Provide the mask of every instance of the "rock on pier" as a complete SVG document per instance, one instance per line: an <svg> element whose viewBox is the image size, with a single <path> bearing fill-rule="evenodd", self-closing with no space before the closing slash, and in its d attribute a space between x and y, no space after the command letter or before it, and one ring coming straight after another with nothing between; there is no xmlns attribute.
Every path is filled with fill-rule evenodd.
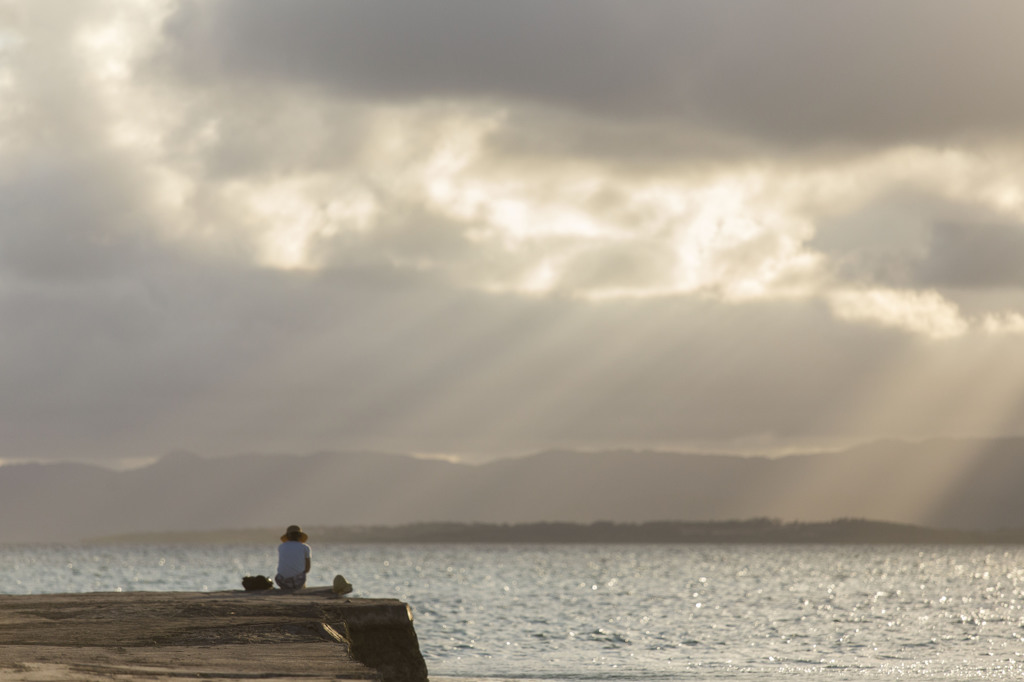
<svg viewBox="0 0 1024 682"><path fill-rule="evenodd" d="M137 592L29 595L0 595L0 680L62 680L81 681L129 679L178 680L186 676L210 679L353 679L389 682L418 682L427 680L427 670L419 648L409 607L398 600L341 598L326 587L290 592L271 590L260 592Z"/></svg>

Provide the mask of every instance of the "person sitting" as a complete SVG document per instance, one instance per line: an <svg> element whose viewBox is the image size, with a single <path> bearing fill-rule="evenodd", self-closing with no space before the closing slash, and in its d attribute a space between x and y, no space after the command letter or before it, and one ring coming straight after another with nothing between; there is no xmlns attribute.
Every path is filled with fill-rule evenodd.
<svg viewBox="0 0 1024 682"><path fill-rule="evenodd" d="M292 525L287 528L285 535L281 536L281 543L278 548L279 559L277 573L274 580L281 589L295 590L305 587L307 575L311 568L311 549L306 543L308 536L298 525Z"/></svg>

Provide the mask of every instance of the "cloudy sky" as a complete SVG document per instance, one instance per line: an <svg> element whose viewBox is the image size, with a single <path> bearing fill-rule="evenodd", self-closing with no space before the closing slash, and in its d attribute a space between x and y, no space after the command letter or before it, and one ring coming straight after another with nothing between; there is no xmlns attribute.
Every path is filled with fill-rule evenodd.
<svg viewBox="0 0 1024 682"><path fill-rule="evenodd" d="M142 461L180 448L206 455L361 448L480 459L558 447L784 452L845 445L883 437L1024 435L1024 40L1024 2L1006 1L606 0L202 0L0 0L0 459Z"/></svg>

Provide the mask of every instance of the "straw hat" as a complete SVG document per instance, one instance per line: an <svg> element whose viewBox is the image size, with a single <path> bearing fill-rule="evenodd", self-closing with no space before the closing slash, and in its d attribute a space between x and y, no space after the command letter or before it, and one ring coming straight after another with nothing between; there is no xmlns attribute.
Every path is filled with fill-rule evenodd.
<svg viewBox="0 0 1024 682"><path fill-rule="evenodd" d="M281 542L293 541L304 542L308 541L308 535L302 531L299 525L290 525L287 529L285 534L281 536Z"/></svg>

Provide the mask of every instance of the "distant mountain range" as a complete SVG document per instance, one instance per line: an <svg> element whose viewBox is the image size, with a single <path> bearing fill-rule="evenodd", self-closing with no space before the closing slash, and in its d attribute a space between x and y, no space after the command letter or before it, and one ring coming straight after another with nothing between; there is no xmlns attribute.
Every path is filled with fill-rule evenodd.
<svg viewBox="0 0 1024 682"><path fill-rule="evenodd" d="M325 453L304 456L258 455L206 458L185 454L169 455L144 468L120 472L83 464L19 464L0 467L0 542L68 542L121 534L272 528L298 523L308 526L384 526L426 522L521 524L558 521L568 523L735 520L761 518L808 522L855 518L959 530L992 530L1024 526L1024 439L998 440L935 440L917 443L884 441L840 452L775 458L618 451L589 453L557 451L475 465L369 452Z"/></svg>

